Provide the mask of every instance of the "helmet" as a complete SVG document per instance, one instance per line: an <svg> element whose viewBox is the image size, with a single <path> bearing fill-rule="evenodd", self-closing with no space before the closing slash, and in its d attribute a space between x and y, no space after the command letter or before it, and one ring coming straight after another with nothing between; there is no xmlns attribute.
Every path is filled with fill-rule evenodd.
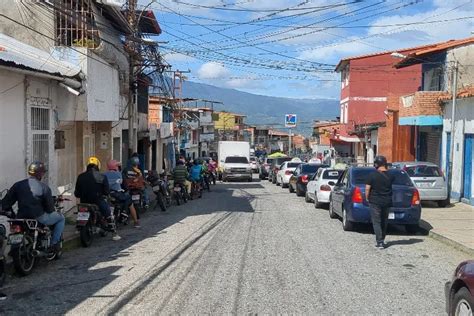
<svg viewBox="0 0 474 316"><path fill-rule="evenodd" d="M387 160L385 156L376 156L374 160L374 165L377 169L378 168L383 166L386 167L388 163L387 164Z"/></svg>
<svg viewBox="0 0 474 316"><path fill-rule="evenodd" d="M28 167L28 174L37 178L40 179L43 177L46 172L46 169L43 163L39 161L33 161Z"/></svg>
<svg viewBox="0 0 474 316"><path fill-rule="evenodd" d="M96 157L94 156L92 156L88 158L87 163L88 167L89 165L93 165L96 166L99 170L101 166L100 160Z"/></svg>
<svg viewBox="0 0 474 316"><path fill-rule="evenodd" d="M140 163L139 158L136 156L132 156L130 159L130 165L133 167L138 167Z"/></svg>
<svg viewBox="0 0 474 316"><path fill-rule="evenodd" d="M115 160L110 160L107 164L107 169L109 170L118 171L121 164L119 164L121 163Z"/></svg>
<svg viewBox="0 0 474 316"><path fill-rule="evenodd" d="M178 160L176 163L176 165L184 165L184 162L182 160Z"/></svg>

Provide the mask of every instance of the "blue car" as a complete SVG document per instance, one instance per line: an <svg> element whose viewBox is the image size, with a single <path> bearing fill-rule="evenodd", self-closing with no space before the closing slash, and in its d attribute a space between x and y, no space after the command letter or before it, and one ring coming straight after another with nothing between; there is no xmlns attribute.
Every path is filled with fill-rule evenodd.
<svg viewBox="0 0 474 316"><path fill-rule="evenodd" d="M369 205L365 197L365 186L366 180L371 173L377 172L375 168L371 167L350 167L343 173L334 187L330 199L329 214L331 218L342 217L342 221L343 229L347 231L354 229L354 223L371 223L371 219ZM417 231L421 214L421 205L418 191L408 175L405 171L397 169L391 169L387 171L395 176L395 181L393 185L393 207L390 209L388 223L391 224L404 225L408 233L413 233Z"/></svg>

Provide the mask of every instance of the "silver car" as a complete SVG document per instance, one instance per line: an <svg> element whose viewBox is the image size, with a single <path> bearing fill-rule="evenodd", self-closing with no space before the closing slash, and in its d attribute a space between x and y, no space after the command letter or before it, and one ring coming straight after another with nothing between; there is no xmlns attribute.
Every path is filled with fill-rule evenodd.
<svg viewBox="0 0 474 316"><path fill-rule="evenodd" d="M428 162L395 162L391 166L405 170L414 183L418 190L422 201L436 201L440 207L447 207L450 203L448 193L448 184L441 169L436 164Z"/></svg>

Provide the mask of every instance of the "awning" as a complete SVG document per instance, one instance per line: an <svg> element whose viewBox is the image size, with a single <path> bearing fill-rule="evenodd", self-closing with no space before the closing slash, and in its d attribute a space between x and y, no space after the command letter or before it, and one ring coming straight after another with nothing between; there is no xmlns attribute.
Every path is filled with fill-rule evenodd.
<svg viewBox="0 0 474 316"><path fill-rule="evenodd" d="M424 115L422 116L415 116L403 117L399 117L399 125L402 126L442 126L443 124L443 120L442 116L438 115Z"/></svg>

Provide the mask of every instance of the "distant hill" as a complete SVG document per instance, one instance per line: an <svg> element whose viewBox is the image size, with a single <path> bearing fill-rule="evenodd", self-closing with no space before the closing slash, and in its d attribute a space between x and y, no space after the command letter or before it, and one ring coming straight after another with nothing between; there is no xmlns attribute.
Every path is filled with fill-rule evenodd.
<svg viewBox="0 0 474 316"><path fill-rule="evenodd" d="M215 105L215 110L223 110L231 112L242 113L247 115L247 124L283 124L281 125L273 125L277 128L283 128L284 118L284 114L297 114L299 123L298 132L308 135L311 133L312 121L316 119L325 119L334 118L339 115L339 101L327 99L297 99L265 96L248 93L240 91L234 89L222 88L210 85L187 81L183 84L183 97L197 98L223 102L223 105Z"/></svg>

